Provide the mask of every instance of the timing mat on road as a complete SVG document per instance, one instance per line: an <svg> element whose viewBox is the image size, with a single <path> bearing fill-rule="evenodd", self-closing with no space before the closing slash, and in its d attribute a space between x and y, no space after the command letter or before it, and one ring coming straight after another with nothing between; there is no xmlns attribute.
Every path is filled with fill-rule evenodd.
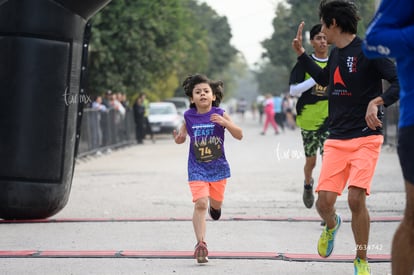
<svg viewBox="0 0 414 275"><path fill-rule="evenodd" d="M16 220L0 220L0 224L3 223L76 223L107 222L166 222L187 221L191 221L191 218L185 217L181 218L179 217L175 218L161 217L149 217L145 218L73 218L39 219L26 220L22 219ZM256 217L243 216L239 217L235 217L221 218L220 221L264 221L287 222L321 222L320 218L312 217ZM399 222L402 220L402 216L384 216L382 217L371 217L370 220L372 222ZM344 222L350 222L351 220L345 217L341 219Z"/></svg>
<svg viewBox="0 0 414 275"><path fill-rule="evenodd" d="M0 250L0 258L128 258L159 259L193 259L193 251L139 251L117 250ZM316 254L287 253L269 252L221 252L209 251L209 259L235 259L274 260L304 262L353 262L355 255L333 255L328 258L322 258ZM0 224L39 223L103 223L126 222L166 222L191 221L191 218L58 218L54 219L14 220L0 220ZM245 216L241 217L236 217L222 218L221 221L265 221L288 222L320 222L320 218L308 217L252 217ZM389 254L372 254L367 257L370 262L390 262L391 258ZM394 217L372 217L370 222L400 222L402 217L396 216ZM343 222L350 222L349 219L344 218Z"/></svg>
<svg viewBox="0 0 414 275"><path fill-rule="evenodd" d="M160 259L193 259L193 251L150 251L96 250L49 250L45 251L35 250L14 250L12 251L0 251L0 258L142 258L149 259L153 258ZM328 258L322 258L315 254L280 253L274 252L216 252L212 251L208 253L210 259L232 259L269 260L295 261L300 262L353 262L355 255L333 255ZM390 262L390 255L386 254L375 254L369 255L368 259L371 263L378 262Z"/></svg>

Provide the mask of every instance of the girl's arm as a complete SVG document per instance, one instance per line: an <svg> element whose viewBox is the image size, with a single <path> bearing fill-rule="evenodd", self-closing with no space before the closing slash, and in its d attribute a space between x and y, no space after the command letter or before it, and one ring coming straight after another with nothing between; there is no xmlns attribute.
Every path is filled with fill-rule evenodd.
<svg viewBox="0 0 414 275"><path fill-rule="evenodd" d="M235 139L241 140L243 136L242 129L234 123L233 122L230 117L225 111L222 116L218 114L212 114L210 118L211 121L220 125L226 128Z"/></svg>
<svg viewBox="0 0 414 275"><path fill-rule="evenodd" d="M175 129L173 132L173 136L176 144L181 144L185 142L187 134L187 131L185 123L184 122L178 133Z"/></svg>

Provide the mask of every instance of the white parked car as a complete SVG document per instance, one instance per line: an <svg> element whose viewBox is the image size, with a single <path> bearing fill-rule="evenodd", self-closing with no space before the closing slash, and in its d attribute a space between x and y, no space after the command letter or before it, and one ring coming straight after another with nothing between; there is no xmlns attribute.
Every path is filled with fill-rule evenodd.
<svg viewBox="0 0 414 275"><path fill-rule="evenodd" d="M188 98L186 97L171 97L173 98L169 98L162 101L166 102L170 102L174 103L179 113L179 114L183 115L185 111L189 109L190 107L190 102Z"/></svg>
<svg viewBox="0 0 414 275"><path fill-rule="evenodd" d="M179 129L183 123L183 118L178 112L174 104L170 102L151 102L149 105L149 114L148 118L153 134L162 133L171 133L175 130L179 130Z"/></svg>

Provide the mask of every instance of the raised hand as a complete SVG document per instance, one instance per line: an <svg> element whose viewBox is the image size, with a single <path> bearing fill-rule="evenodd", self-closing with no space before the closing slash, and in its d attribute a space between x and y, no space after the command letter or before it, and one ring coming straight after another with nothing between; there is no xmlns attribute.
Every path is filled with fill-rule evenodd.
<svg viewBox="0 0 414 275"><path fill-rule="evenodd" d="M294 38L292 42L292 46L293 50L297 53L298 56L302 55L305 51L305 50L302 43L303 37L303 35L302 34L305 23L303 21L299 24L296 37Z"/></svg>

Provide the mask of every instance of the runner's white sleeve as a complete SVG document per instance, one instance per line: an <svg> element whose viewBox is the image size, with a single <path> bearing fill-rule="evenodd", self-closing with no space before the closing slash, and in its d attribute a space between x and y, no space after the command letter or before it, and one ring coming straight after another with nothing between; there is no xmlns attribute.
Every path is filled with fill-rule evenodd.
<svg viewBox="0 0 414 275"><path fill-rule="evenodd" d="M310 78L298 84L294 84L290 85L290 95L293 96L297 96L297 97L301 96L302 93L308 90L313 87L316 83L313 78Z"/></svg>

